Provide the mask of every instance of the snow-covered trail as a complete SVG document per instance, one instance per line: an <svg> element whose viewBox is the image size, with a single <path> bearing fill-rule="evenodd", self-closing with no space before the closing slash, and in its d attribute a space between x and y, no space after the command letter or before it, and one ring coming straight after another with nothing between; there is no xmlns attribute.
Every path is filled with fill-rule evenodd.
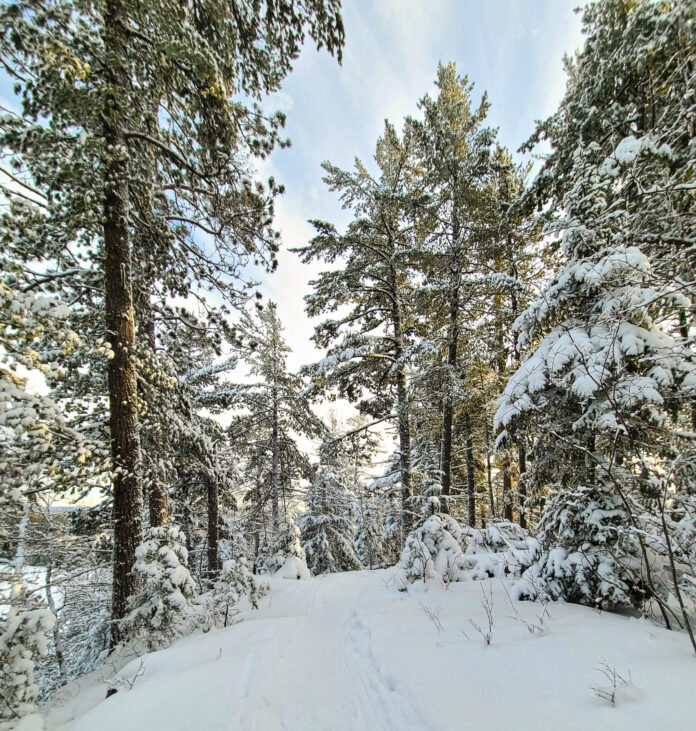
<svg viewBox="0 0 696 731"><path fill-rule="evenodd" d="M485 730L607 729L612 731L660 728L671 731L692 730L696 665L683 636L663 630L647 622L562 604L552 605L542 633L532 632L513 615L516 609L528 622L537 622L542 608L530 602L511 605L500 581L461 583L448 588L415 586L403 594L388 586L390 571L345 573L306 581L274 580L258 611L246 611L244 621L230 628L185 638L169 649L146 656L132 687L104 700L105 686L97 675L65 694L69 699L49 714L46 728L70 731L272 731L283 729L295 731L446 731L470 727ZM604 662L632 682L619 688L615 707L598 698L589 686L608 685L596 668ZM483 625L482 588L493 590L493 642L487 647L468 619ZM440 613L441 631L425 616L424 606ZM120 674L133 677L140 666L138 659Z"/></svg>

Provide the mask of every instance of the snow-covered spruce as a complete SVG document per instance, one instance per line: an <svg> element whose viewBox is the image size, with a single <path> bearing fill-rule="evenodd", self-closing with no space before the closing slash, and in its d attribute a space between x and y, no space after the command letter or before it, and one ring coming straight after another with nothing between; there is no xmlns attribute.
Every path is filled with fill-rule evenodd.
<svg viewBox="0 0 696 731"><path fill-rule="evenodd" d="M244 558L227 560L223 563L222 570L209 596L209 620L212 625L225 627L232 623L239 611L237 606L244 597L248 597L249 603L254 609L258 608L258 601L268 590L268 585L260 582L251 573Z"/></svg>
<svg viewBox="0 0 696 731"><path fill-rule="evenodd" d="M8 619L0 636L0 692L2 696L0 707L0 729L12 727L3 723L3 719L9 723L10 719L22 717L35 711L39 689L34 680L35 658L46 655L48 647L47 635L54 623L54 617L48 610L37 609L20 613Z"/></svg>
<svg viewBox="0 0 696 731"><path fill-rule="evenodd" d="M262 563L262 570L272 574L277 574L285 578L305 579L311 577L306 561L306 556L300 542L300 531L294 519L289 514L281 524L278 531L272 539L267 549L267 554Z"/></svg>
<svg viewBox="0 0 696 731"><path fill-rule="evenodd" d="M195 600L196 586L187 566L188 554L184 546L185 536L178 526L169 524L159 527L152 527L147 530L144 541L136 550L136 562L133 569L142 588L130 601L130 610L121 623L124 636L130 639L142 638L152 650L168 646L175 637L186 632Z"/></svg>
<svg viewBox="0 0 696 731"><path fill-rule="evenodd" d="M377 503L374 499L363 504L358 515L358 522L355 543L358 556L364 566L370 569L381 567L385 564L385 552L383 544L383 520Z"/></svg>
<svg viewBox="0 0 696 731"><path fill-rule="evenodd" d="M539 551L538 540L530 536L528 532L516 523L501 521L487 524L484 529L468 529L470 542L465 552L464 563L470 579L483 579L501 576L520 576L535 559Z"/></svg>
<svg viewBox="0 0 696 731"><path fill-rule="evenodd" d="M646 596L641 573L641 555L634 533L628 529L629 517L619 498L612 490L596 486L581 486L557 493L548 500L539 529L540 552L538 558L524 573L513 589L516 597L533 599L543 596L605 609L641 605Z"/></svg>
<svg viewBox="0 0 696 731"><path fill-rule="evenodd" d="M464 552L466 548L466 535L455 519L446 514L437 514L431 516L419 527L408 535L397 566L396 581L397 588L405 588L407 584L420 580L426 581L437 580L447 583L461 580L464 568Z"/></svg>
<svg viewBox="0 0 696 731"><path fill-rule="evenodd" d="M352 519L354 497L347 488L346 470L334 441L328 440L320 447L321 461L316 476L309 489L307 500L307 509L301 520L301 536L308 566L314 575L361 569L362 565L357 555L354 540L354 527Z"/></svg>

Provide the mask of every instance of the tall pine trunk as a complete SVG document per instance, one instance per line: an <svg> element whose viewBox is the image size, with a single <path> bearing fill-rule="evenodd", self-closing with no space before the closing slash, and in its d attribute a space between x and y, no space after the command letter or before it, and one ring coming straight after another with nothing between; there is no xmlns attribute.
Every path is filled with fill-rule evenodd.
<svg viewBox="0 0 696 731"><path fill-rule="evenodd" d="M459 259L459 248L460 226L457 216L455 214L452 226L452 260L450 264L450 278L451 284L449 305L447 343L447 375L445 381L445 391L443 401L443 415L440 466L441 470L441 493L443 505L447 506L449 497L451 493L451 464L453 429L454 409L453 389L456 377L456 372L459 331L460 286L461 274Z"/></svg>
<svg viewBox="0 0 696 731"><path fill-rule="evenodd" d="M149 143L143 143L136 147L141 167L140 180L140 194L133 202L138 214L133 238L134 270L135 314L140 347L146 349L153 364L156 358L156 334L155 317L151 300L154 276L150 262L155 250L164 250L167 244L161 240L163 234L155 217L154 187L156 175L156 159L154 149ZM155 460L153 469L142 471L144 495L148 503L149 523L152 528L165 525L168 519L167 506L168 495L167 486L159 468L159 460ZM159 98L155 97L150 101L150 109L144 125L145 132L152 137L157 137ZM146 434L141 434L142 449L157 449L152 439L146 439Z"/></svg>
<svg viewBox="0 0 696 731"><path fill-rule="evenodd" d="M106 55L105 73L107 81L103 122L105 148L103 162L104 186L105 307L106 313L106 329L114 354L108 365L111 447L113 463L113 522L114 526L112 620L119 620L126 614L129 597L137 590L136 579L132 572L136 549L141 541L141 520L142 498L138 482L139 446L136 373L134 355L135 336L131 273L131 258L129 234L129 207L128 164L125 140L123 132L126 127L124 104L129 79L123 62L128 53L126 38L127 15L125 3L118 0L107 2L104 20L104 40ZM115 622L112 633L112 645L119 641L119 627Z"/></svg>
<svg viewBox="0 0 696 731"><path fill-rule="evenodd" d="M407 379L405 364L400 362L397 367L396 379L397 393L397 414L400 457L401 495L401 537L402 547L412 526L411 505L411 462L410 425L408 405ZM403 317L395 273L392 268L390 279L392 310L392 324L394 335L394 356L397 362L401 360L404 353L403 330Z"/></svg>
<svg viewBox="0 0 696 731"><path fill-rule="evenodd" d="M278 403L278 390L274 384L273 391L271 453L271 495L272 523L275 536L279 532L279 528L280 459L279 426Z"/></svg>
<svg viewBox="0 0 696 731"><path fill-rule="evenodd" d="M682 310L679 314L679 332L685 348L689 341L689 323L686 312ZM691 427L693 431L696 431L696 398L692 398L690 401L690 407Z"/></svg>
<svg viewBox="0 0 696 731"><path fill-rule="evenodd" d="M144 496L147 500L150 527L157 527L165 525L168 519L168 512L167 508L168 494L167 487L157 466L159 460L155 460L155 466L150 470L145 469L142 473L145 482L144 489ZM136 314L141 345L149 350L150 356L154 362L156 342L154 313L153 313L150 299L149 282L141 281L137 289L136 304ZM156 445L152 440L143 436L144 441L143 448L156 450Z"/></svg>
<svg viewBox="0 0 696 731"><path fill-rule="evenodd" d="M519 517L519 523L522 528L526 528L527 526L525 503L527 495L527 491L525 481L525 474L527 469L526 458L526 450L524 445L521 441L518 445L518 462L519 474L518 483Z"/></svg>
<svg viewBox="0 0 696 731"><path fill-rule="evenodd" d="M496 517L496 510L495 501L492 478L491 452L490 433L488 420L488 416L487 412L484 416L484 435L486 455L486 473L490 510L490 515L491 519Z"/></svg>
<svg viewBox="0 0 696 731"><path fill-rule="evenodd" d="M512 488L512 478L507 464L503 469L503 501L504 505L503 510L503 515L504 519L511 522L513 521Z"/></svg>
<svg viewBox="0 0 696 731"><path fill-rule="evenodd" d="M218 546L219 538L218 532L219 514L219 504L218 485L216 480L208 477L207 482L207 566L209 579L212 579L217 576L220 566Z"/></svg>
<svg viewBox="0 0 696 731"><path fill-rule="evenodd" d="M467 412L464 417L464 425L466 432L466 457L467 489L468 523L471 528L476 527L475 481L475 470L472 431L472 424L470 414Z"/></svg>
<svg viewBox="0 0 696 731"><path fill-rule="evenodd" d="M445 391L443 401L442 440L441 441L441 493L443 500L443 505L447 507L449 497L451 493L451 465L453 426L453 401L452 390L454 383L457 359L458 339L458 331L459 289L455 286L453 290L450 305L448 333L447 374L445 381Z"/></svg>

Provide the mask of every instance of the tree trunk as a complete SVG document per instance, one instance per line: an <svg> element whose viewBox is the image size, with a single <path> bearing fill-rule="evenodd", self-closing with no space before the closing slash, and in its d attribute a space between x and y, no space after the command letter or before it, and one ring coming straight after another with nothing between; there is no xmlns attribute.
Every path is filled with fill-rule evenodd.
<svg viewBox="0 0 696 731"><path fill-rule="evenodd" d="M441 450L441 493L444 505L447 505L451 490L451 465L453 422L453 401L452 390L454 382L457 359L458 337L458 311L459 307L458 288L454 288L450 305L450 318L448 333L447 376L445 380L445 391L443 401L443 416Z"/></svg>
<svg viewBox="0 0 696 731"><path fill-rule="evenodd" d="M451 492L451 465L453 422L453 390L456 374L457 355L459 334L459 300L461 274L459 260L459 247L460 225L455 213L452 225L452 260L450 264L450 284L449 317L447 339L447 373L445 381L445 391L443 401L443 416L441 450L441 493L443 501L446 505Z"/></svg>
<svg viewBox="0 0 696 731"><path fill-rule="evenodd" d="M687 346L689 339L689 325L686 312L682 310L679 315L679 331L685 347ZM690 401L690 406L691 426L692 430L696 432L696 398L692 398Z"/></svg>
<svg viewBox="0 0 696 731"><path fill-rule="evenodd" d="M148 476L147 494L149 514L149 523L151 527L157 527L165 525L168 520L168 511L167 507L168 497L167 485L162 478L161 472L158 468L159 460L155 459L153 467ZM142 290L140 296L143 301L142 307L137 310L142 316L139 322L139 326L150 350L151 356L155 360L155 323L150 300L149 290ZM156 450L156 444L149 443L145 446ZM147 441L152 443L152 438Z"/></svg>
<svg viewBox="0 0 696 731"><path fill-rule="evenodd" d="M503 468L503 503L504 501L503 515L504 519L511 522L513 521L512 490L512 479L508 468L507 466Z"/></svg>
<svg viewBox="0 0 696 731"><path fill-rule="evenodd" d="M181 527L185 536L187 552L191 554L193 547L193 526L192 511L189 498L190 498L190 493L187 488L183 503L179 502L181 513Z"/></svg>
<svg viewBox="0 0 696 731"><path fill-rule="evenodd" d="M159 460L154 459L149 468L143 471L144 489L144 496L148 501L149 523L152 528L165 525L168 519L168 512L167 508L168 494L167 486L158 469ZM155 320L150 300L150 282L146 279L138 284L135 305L136 316L141 345L149 350L150 356L154 363L156 345ZM144 443L142 448L146 451L150 449L156 452L157 448L152 437L146 432L143 436ZM138 247L134 244L136 252Z"/></svg>
<svg viewBox="0 0 696 731"><path fill-rule="evenodd" d="M45 574L45 594L48 607L54 618L53 633L55 658L59 670L61 681L66 684L69 679L69 675L65 658L63 647L60 621L52 592L53 553L51 552L48 565Z"/></svg>
<svg viewBox="0 0 696 731"><path fill-rule="evenodd" d="M273 391L272 435L271 476L271 496L272 522L274 534L277 534L279 530L279 495L280 469L278 409L278 404L277 387L274 386Z"/></svg>
<svg viewBox="0 0 696 731"><path fill-rule="evenodd" d="M131 274L131 257L129 235L129 211L128 164L124 134L125 120L124 102L129 78L123 64L128 52L125 29L128 21L124 2L113 0L107 3L104 19L104 40L106 55L105 74L107 81L104 114L104 154L103 158L104 192L105 304L107 333L114 355L108 366L111 447L114 473L113 484L113 513L114 533L112 619L119 620L127 613L128 599L138 589L132 570L135 559L135 551L141 540L141 520L142 498L138 482L139 445L136 374L134 356L135 337ZM118 624L113 624L112 645L119 641Z"/></svg>
<svg viewBox="0 0 696 731"><path fill-rule="evenodd" d="M469 524L472 528L476 526L475 484L475 470L471 418L469 413L467 412L464 417L466 433L466 456L467 488L468 518Z"/></svg>
<svg viewBox="0 0 696 731"><path fill-rule="evenodd" d="M526 452L524 444L520 443L518 446L518 464L519 470L518 489L517 489L519 504L519 523L522 528L527 528L526 511L524 505L526 500L527 494L526 486L524 476L527 470L526 459Z"/></svg>
<svg viewBox="0 0 696 731"><path fill-rule="evenodd" d="M220 567L218 548L218 532L219 510L218 485L216 480L208 478L207 483L207 562L208 576L211 580L218 574Z"/></svg>
<svg viewBox="0 0 696 731"><path fill-rule="evenodd" d="M137 210L133 241L134 271L134 303L139 345L146 350L154 365L156 358L156 334L155 317L151 301L154 278L152 258L156 251L167 249L167 242L162 240L163 231L155 217L154 185L156 176L156 159L154 148L148 143L140 143L136 148L140 164L139 169L137 195L131 195L133 205ZM148 469L143 469L144 497L148 503L150 527L164 526L168 520L167 505L168 496L167 487L159 468L159 459L152 459ZM156 137L158 132L158 114L160 102L159 98L153 98L144 125L145 132L151 137ZM156 437L143 427L141 431L142 451L157 451Z"/></svg>
<svg viewBox="0 0 696 731"><path fill-rule="evenodd" d="M411 463L410 430L407 397L407 390L405 370L402 366L397 375L398 422L401 482L402 486L401 495L402 527L402 545L412 527L411 504Z"/></svg>
<svg viewBox="0 0 696 731"><path fill-rule="evenodd" d="M495 502L492 478L491 453L490 436L488 421L488 415L487 412L484 416L484 435L486 455L486 476L488 489L491 518L494 518L496 514Z"/></svg>
<svg viewBox="0 0 696 731"><path fill-rule="evenodd" d="M397 390L397 413L400 457L401 497L401 541L402 547L412 526L411 505L411 462L410 429L406 369L404 364L400 363L397 368L396 382ZM397 362L401 359L404 351L403 340L401 303L399 297L395 273L392 269L390 280L390 284L392 299L392 322L395 344L394 355Z"/></svg>
<svg viewBox="0 0 696 731"><path fill-rule="evenodd" d="M154 475L149 487L148 501L149 515L149 523L151 527L156 527L165 525L168 521L167 500L167 491L166 486L163 481L158 478Z"/></svg>
<svg viewBox="0 0 696 731"><path fill-rule="evenodd" d="M595 435L593 431L592 431L587 435L586 444L587 452L585 456L585 467L587 483L588 486L594 486L596 483L596 462L593 456L595 449Z"/></svg>

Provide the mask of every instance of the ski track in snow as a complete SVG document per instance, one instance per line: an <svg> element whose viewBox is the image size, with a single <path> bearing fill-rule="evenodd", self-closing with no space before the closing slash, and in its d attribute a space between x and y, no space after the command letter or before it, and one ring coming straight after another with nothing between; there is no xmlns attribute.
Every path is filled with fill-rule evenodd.
<svg viewBox="0 0 696 731"><path fill-rule="evenodd" d="M468 727L492 731L585 731L598 728L613 731L692 730L696 667L684 635L664 630L651 623L562 603L550 605L546 631L533 635L513 617L501 582L485 582L495 594L493 644L487 648L471 629L468 620L482 621L481 582L466 582L449 587L413 585L405 594L388 587L389 570L324 576L304 582L271 578L271 593L261 600L259 611L244 610L244 620L231 627L181 639L169 649L143 657L143 671L131 686L104 700L106 687L98 671L80 681L62 702L48 709L46 731L309 731L456 731ZM590 687L602 683L597 667L603 662L632 677L632 687L619 689L616 707L599 700ZM514 608L534 622L540 607L525 601ZM423 607L437 609L443 625L438 631L424 614ZM139 671L139 658L121 671L131 677Z"/></svg>
<svg viewBox="0 0 696 731"><path fill-rule="evenodd" d="M387 731L425 730L429 729L407 694L401 693L395 680L388 676L384 676L372 652L372 644L371 631L354 609L346 625L347 653L345 660L346 676L353 679L355 692L352 703L356 729L383 729Z"/></svg>

